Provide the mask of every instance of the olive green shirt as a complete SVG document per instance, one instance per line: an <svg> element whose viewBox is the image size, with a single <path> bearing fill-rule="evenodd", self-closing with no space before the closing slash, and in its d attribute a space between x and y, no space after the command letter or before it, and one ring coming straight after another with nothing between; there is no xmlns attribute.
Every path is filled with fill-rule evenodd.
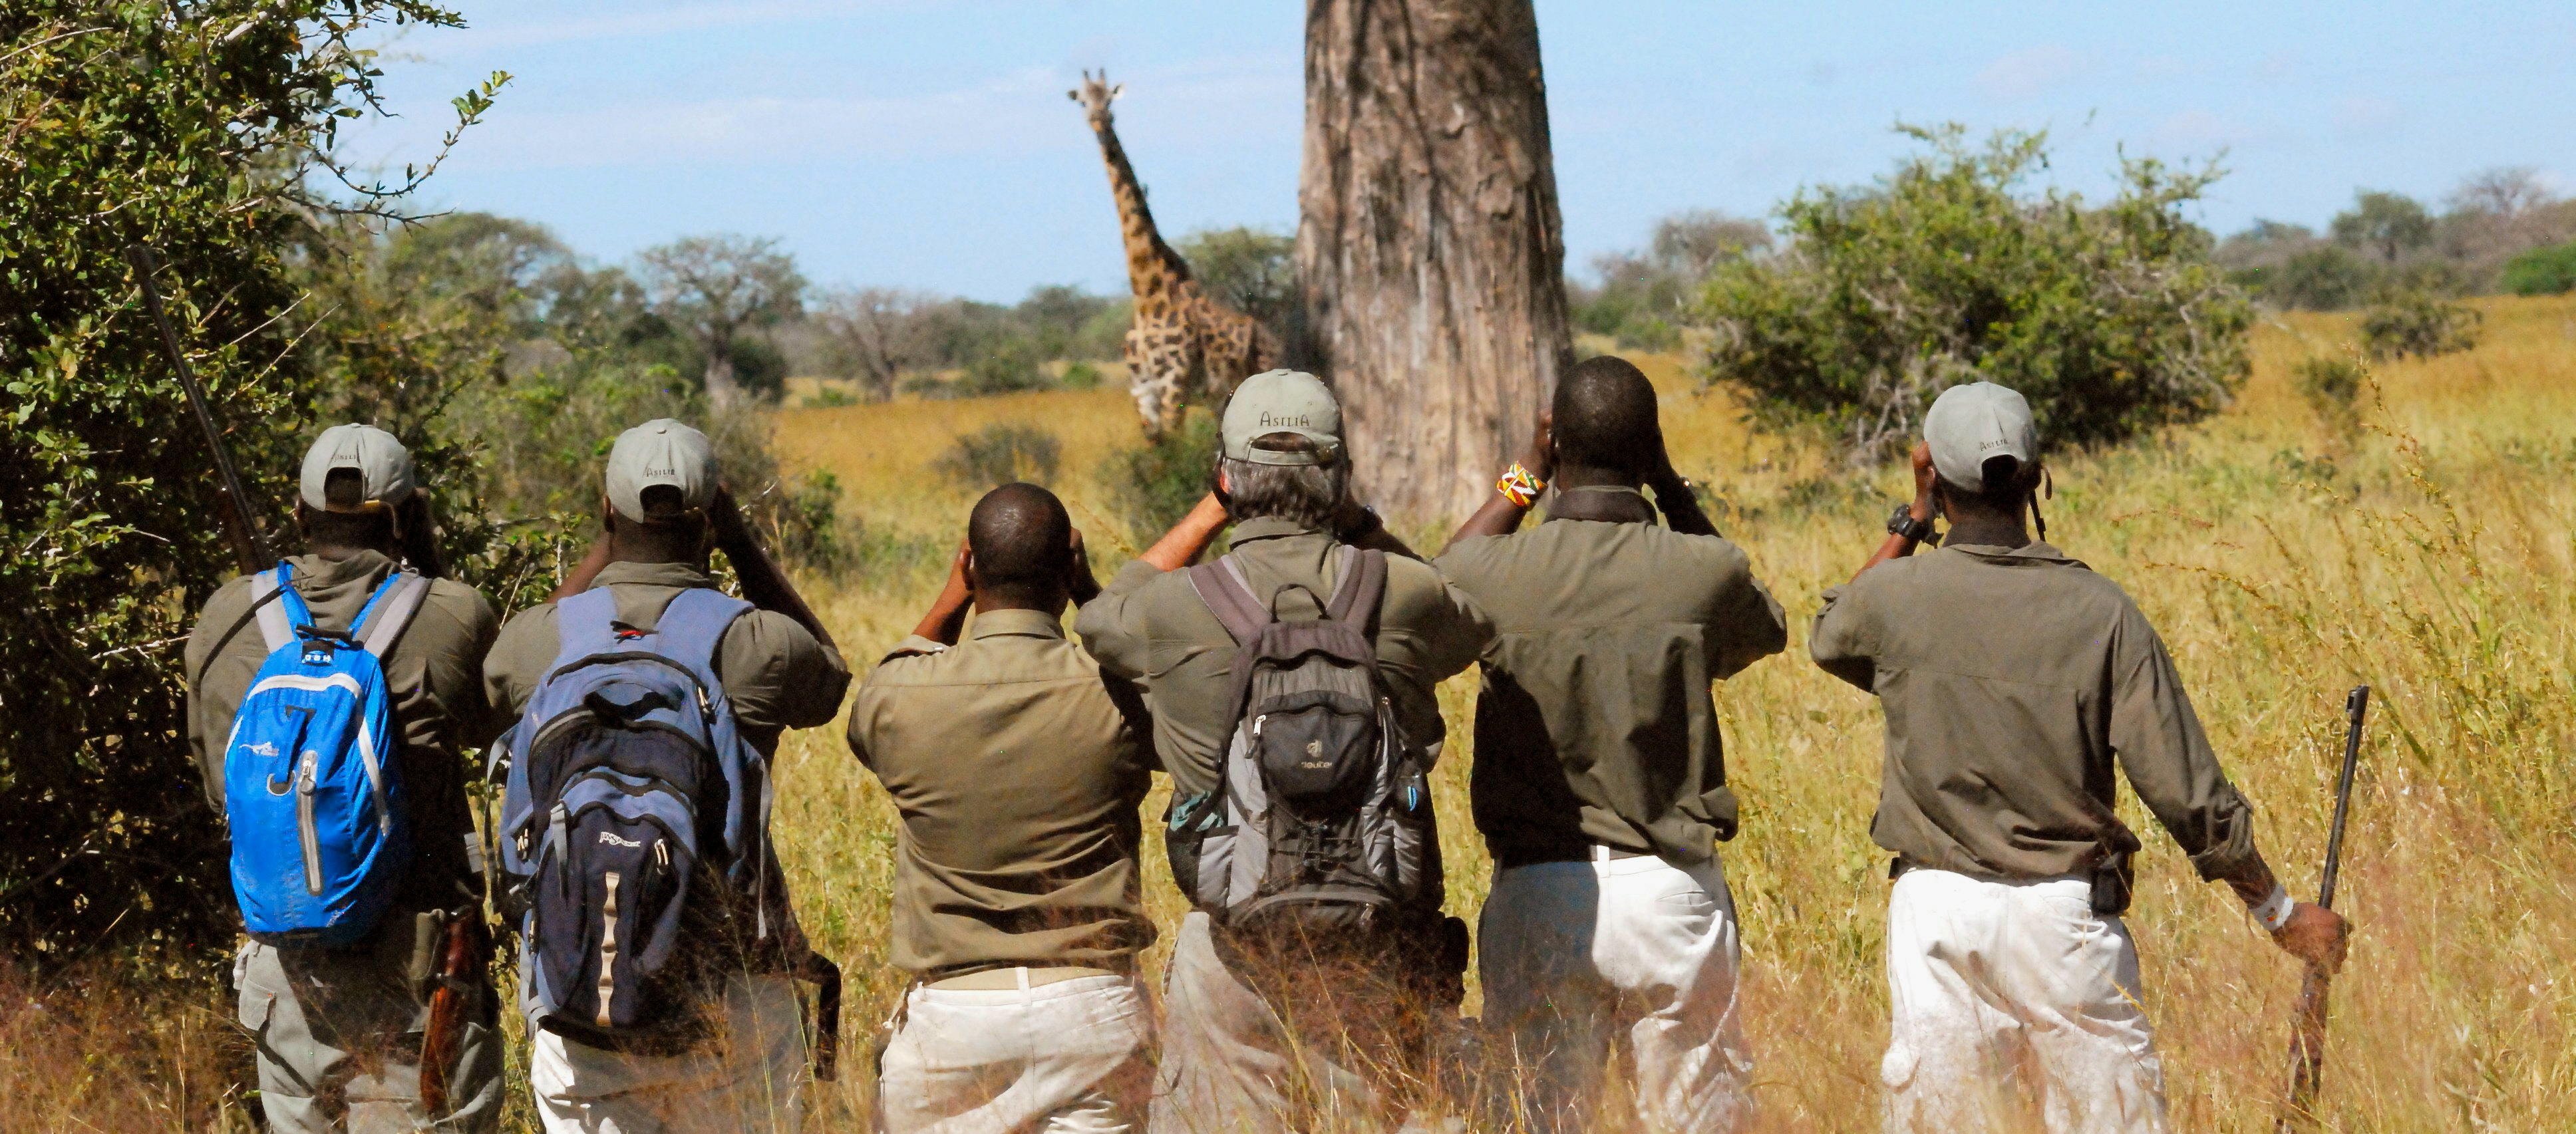
<svg viewBox="0 0 2576 1134"><path fill-rule="evenodd" d="M840 654L784 613L755 609L740 616L725 630L712 663L742 736L764 755L774 754L782 730L823 725L835 717L851 676ZM516 718L556 660L561 648L555 604L547 601L519 613L505 624L484 666L484 683L492 704L503 710L502 727ZM599 572L591 586L611 588L619 623L649 632L672 599L687 588L715 586L711 577L690 564L614 562Z"/></svg>
<svg viewBox="0 0 2576 1134"><path fill-rule="evenodd" d="M1150 783L1143 704L1133 684L1110 676L1066 638L1058 616L1031 609L977 613L966 638L954 647L911 636L862 681L851 708L847 738L857 758L880 778L900 814L892 898L891 962L904 970L927 973L978 965L1091 966L1114 964L1152 942L1155 934L1140 905L1138 809Z"/></svg>
<svg viewBox="0 0 2576 1134"><path fill-rule="evenodd" d="M451 908L471 876L465 846L472 827L466 798L464 749L479 746L500 727L479 679L483 657L494 639L498 619L489 600L468 585L435 579L407 627L381 661L402 743L399 758L415 858L394 897L406 909ZM251 577L242 575L226 583L207 601L184 650L188 742L202 769L208 796L219 813L224 809L225 748L235 713L270 652L251 610ZM292 555L293 585L319 629L344 632L397 564L380 552L359 551L339 559Z"/></svg>
<svg viewBox="0 0 2576 1134"><path fill-rule="evenodd" d="M2016 549L1966 544L1885 562L1826 594L1811 635L1811 656L1828 672L1881 698L1886 722L1882 793L1872 832L1877 843L1916 865L1994 878L2027 879L2088 872L2139 849L2139 840L2114 817L2115 759L2148 809L2188 852L2203 879L2240 878L2258 859L2249 807L2218 764L2161 639L2119 586L2043 542Z"/></svg>
<svg viewBox="0 0 2576 1134"><path fill-rule="evenodd" d="M1440 556L1436 566L1490 617L1496 636L1484 652L1471 791L1477 825L1497 863L1507 864L1583 858L1594 844L1688 864L1704 861L1737 830L1737 801L1728 786L1711 684L1786 646L1786 624L1782 609L1752 574L1745 552L1724 538L1678 533L1646 522L1552 519L1522 533L1464 539Z"/></svg>
<svg viewBox="0 0 2576 1134"><path fill-rule="evenodd" d="M1229 698L1236 645L1182 572L1165 572L1139 560L1128 565L1079 613L1075 629L1104 672L1140 683L1153 712L1155 749L1179 796L1212 791L1233 720ZM1387 684L1400 728L1435 759L1446 734L1433 691L1438 682L1467 667L1491 637L1491 627L1473 604L1422 562L1389 555L1383 598L1371 631L1380 673ZM1279 518L1258 518L1235 526L1232 546L1255 595L1280 594L1273 612L1283 619L1315 619L1338 577L1342 546L1329 534Z"/></svg>

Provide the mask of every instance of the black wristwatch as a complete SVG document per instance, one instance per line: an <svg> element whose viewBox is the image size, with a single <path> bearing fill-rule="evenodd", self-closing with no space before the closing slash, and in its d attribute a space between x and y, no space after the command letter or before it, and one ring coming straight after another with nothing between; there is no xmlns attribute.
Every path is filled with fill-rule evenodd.
<svg viewBox="0 0 2576 1134"><path fill-rule="evenodd" d="M1887 523L1886 529L1889 533L1903 537L1913 542L1929 546L1938 546L1939 538L1931 521L1913 518L1910 504L1899 504Z"/></svg>

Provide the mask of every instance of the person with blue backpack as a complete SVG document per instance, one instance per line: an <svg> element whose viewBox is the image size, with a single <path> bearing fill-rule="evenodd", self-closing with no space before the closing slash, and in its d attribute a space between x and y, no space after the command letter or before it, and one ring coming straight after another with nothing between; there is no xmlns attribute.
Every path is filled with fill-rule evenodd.
<svg viewBox="0 0 2576 1134"><path fill-rule="evenodd" d="M348 423L325 430L303 459L296 513L306 548L270 569L229 581L207 601L185 650L189 741L205 772L208 796L229 823L233 891L250 938L235 960L239 1021L255 1042L260 1102L270 1130L308 1134L328 1131L491 1130L501 1109L501 1051L493 990L479 970L455 980L436 966L451 924L480 920L479 850L467 802L462 751L494 729L479 672L498 625L491 602L469 586L437 577L429 511L408 451L388 432ZM433 994L444 979L464 1004L449 1058L433 1071L447 1090L437 1113L421 1099L422 1049Z"/></svg>
<svg viewBox="0 0 2576 1134"><path fill-rule="evenodd" d="M850 675L829 634L754 537L723 485L706 435L665 418L625 431L610 449L604 479L605 537L548 601L511 618L484 665L487 695L517 720L493 747L507 779L497 831L506 916L517 926L521 1005L530 1026L530 1087L548 1132L675 1134L758 1131L791 1134L800 1127L809 1045L797 976L830 969L806 946L768 832L777 790L769 764L783 730L824 725L836 715ZM722 592L709 572L709 550L723 549L749 601ZM829 1051L831 1009L818 1032Z"/></svg>

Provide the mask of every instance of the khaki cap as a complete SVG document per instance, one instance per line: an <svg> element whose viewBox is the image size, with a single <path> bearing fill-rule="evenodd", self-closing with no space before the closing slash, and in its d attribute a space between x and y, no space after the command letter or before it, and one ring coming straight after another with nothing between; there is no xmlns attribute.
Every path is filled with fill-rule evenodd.
<svg viewBox="0 0 2576 1134"><path fill-rule="evenodd" d="M407 449L390 433L368 425L351 423L328 427L307 450L300 471L300 498L305 505L318 511L331 511L326 491L329 474L342 468L358 472L362 485L360 511L376 505L397 505L407 500L417 488L412 458Z"/></svg>
<svg viewBox="0 0 2576 1134"><path fill-rule="evenodd" d="M1924 417L1924 436L1941 479L1970 492L1986 491L1984 463L1997 456L2012 456L2022 468L2030 465L2038 450L2032 411L2021 393L1994 383L1984 381L1951 387L1939 396Z"/></svg>
<svg viewBox="0 0 2576 1134"><path fill-rule="evenodd" d="M1243 380L1225 406L1220 428L1222 453L1226 458L1270 465L1331 465L1341 458L1339 406L1331 390L1315 375L1283 369L1264 372ZM1258 437L1283 431L1307 437L1317 447L1311 452L1256 449L1250 443Z"/></svg>
<svg viewBox="0 0 2576 1134"><path fill-rule="evenodd" d="M678 489L684 510L700 510L710 504L719 480L710 442L704 433L674 419L653 420L625 431L616 440L608 457L605 475L605 491L617 514L642 523L655 519L645 511L641 493L651 486L669 486Z"/></svg>

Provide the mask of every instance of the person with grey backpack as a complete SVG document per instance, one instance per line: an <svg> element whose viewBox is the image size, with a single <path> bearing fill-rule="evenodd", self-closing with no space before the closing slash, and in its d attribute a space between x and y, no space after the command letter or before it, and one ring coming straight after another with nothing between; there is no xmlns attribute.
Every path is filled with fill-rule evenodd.
<svg viewBox="0 0 2576 1134"><path fill-rule="evenodd" d="M508 781L497 832L506 916L518 930L521 1007L530 1025L530 1085L544 1128L558 1134L676 1134L757 1131L792 1134L800 1127L810 1045L799 976L826 978L814 1021L827 1069L838 974L811 952L799 928L770 839L769 816L778 793L768 764L783 730L826 724L836 713L850 676L828 633L750 532L722 484L705 434L666 418L625 431L610 450L605 479L606 536L548 601L516 615L503 627L484 668L490 700L520 718L496 744ZM723 594L707 571L709 550L724 550L746 597Z"/></svg>
<svg viewBox="0 0 2576 1134"><path fill-rule="evenodd" d="M1147 1128L1157 1133L1392 1128L1423 1101L1438 1051L1453 1037L1467 947L1464 924L1447 916L1427 778L1445 735L1432 687L1472 662L1491 634L1478 610L1352 502L1338 402L1318 378L1275 370L1246 379L1223 409L1215 491L1081 610L1075 627L1105 674L1139 683L1153 713L1155 750L1174 787L1164 833L1175 877L1190 901L1166 975L1164 1044ZM1192 566L1230 523L1233 547L1216 561Z"/></svg>

